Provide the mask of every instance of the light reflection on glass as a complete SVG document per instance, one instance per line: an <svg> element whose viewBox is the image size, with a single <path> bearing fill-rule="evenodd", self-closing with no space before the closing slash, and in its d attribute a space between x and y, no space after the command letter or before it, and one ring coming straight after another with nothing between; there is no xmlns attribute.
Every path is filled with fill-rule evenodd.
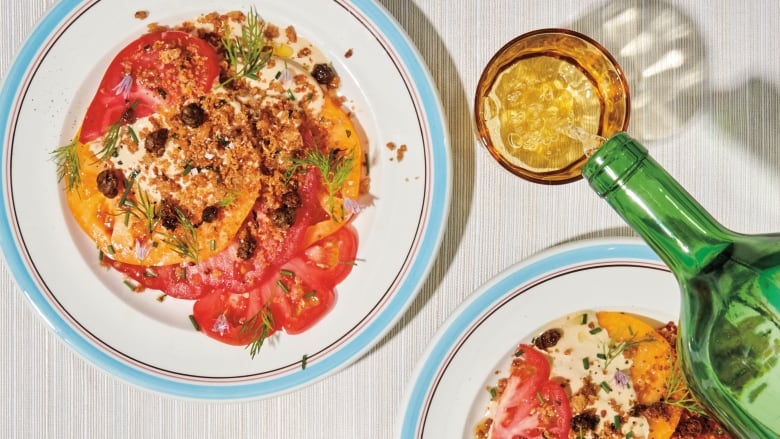
<svg viewBox="0 0 780 439"><path fill-rule="evenodd" d="M603 44L608 51L613 54L623 69L629 85L632 102L630 130L633 136L641 140L666 138L681 129L690 118L701 110L703 102L709 91L706 64L706 49L699 31L694 22L677 8L663 1L623 0L608 3L584 15L571 24L571 28L590 36Z"/></svg>

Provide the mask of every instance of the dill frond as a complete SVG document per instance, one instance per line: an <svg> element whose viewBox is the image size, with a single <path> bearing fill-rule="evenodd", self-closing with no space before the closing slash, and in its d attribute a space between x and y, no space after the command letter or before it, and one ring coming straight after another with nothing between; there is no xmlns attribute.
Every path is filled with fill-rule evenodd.
<svg viewBox="0 0 780 439"><path fill-rule="evenodd" d="M96 154L100 162L117 155L119 143L121 127L126 123L125 117L128 112L132 112L139 103L136 99L132 104L123 111L118 120L109 126L103 139L101 150ZM138 144L134 131L129 126L128 129L131 135Z"/></svg>
<svg viewBox="0 0 780 439"><path fill-rule="evenodd" d="M608 343L602 346L602 352L596 356L604 362L604 368L608 367L611 362L621 354L628 349L630 349L642 343L655 341L652 337L636 340L633 337L628 340L617 342L614 339L610 339Z"/></svg>
<svg viewBox="0 0 780 439"><path fill-rule="evenodd" d="M177 208L174 209L179 223L183 229L180 233L170 232L159 232L162 237L162 242L171 248L175 253L196 263L199 263L199 248L196 229L184 212Z"/></svg>
<svg viewBox="0 0 780 439"><path fill-rule="evenodd" d="M264 34L266 23L257 13L252 7L247 15L246 24L242 25L240 36L224 37L222 41L228 62L236 73L218 86L223 86L236 79L243 77L257 79L258 72L266 65L272 54L272 47L267 44Z"/></svg>
<svg viewBox="0 0 780 439"><path fill-rule="evenodd" d="M679 357L675 356L674 360L670 359L672 364L671 371L665 382L665 392L661 402L666 405L675 406L682 408L696 414L708 417L707 413L697 400L693 396L688 387L679 361Z"/></svg>
<svg viewBox="0 0 780 439"><path fill-rule="evenodd" d="M128 216L132 216L145 223L145 227L151 236L160 222L158 204L146 191L142 191L140 185L137 185L135 200L128 199L125 192L120 200L119 206L122 210L121 214ZM129 181L131 186L133 180Z"/></svg>
<svg viewBox="0 0 780 439"><path fill-rule="evenodd" d="M328 193L328 203L330 207L330 213L332 217L336 218L335 205L335 196L342 188L350 174L354 166L354 157L347 155L341 150L335 149L326 154L316 148L310 149L305 157L298 159L296 158L292 159L292 166L288 171L288 177L297 172L301 167L312 166L319 170L323 180L324 185ZM340 216L343 220L343 210Z"/></svg>
<svg viewBox="0 0 780 439"><path fill-rule="evenodd" d="M65 186L68 191L72 190L78 187L81 183L80 174L81 166L77 151L78 141L75 137L71 143L60 147L51 152L53 158L56 164L58 182L65 179Z"/></svg>
<svg viewBox="0 0 780 439"><path fill-rule="evenodd" d="M274 325L273 316L269 307L265 307L244 323L239 330L239 335L248 332L252 335L252 341L245 346L249 350L252 360L258 354L265 341L274 331Z"/></svg>

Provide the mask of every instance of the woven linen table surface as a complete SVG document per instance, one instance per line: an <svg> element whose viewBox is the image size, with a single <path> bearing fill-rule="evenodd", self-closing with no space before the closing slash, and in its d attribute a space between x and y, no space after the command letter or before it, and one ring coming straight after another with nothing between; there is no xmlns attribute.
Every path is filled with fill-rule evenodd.
<svg viewBox="0 0 780 439"><path fill-rule="evenodd" d="M644 1L638 10L631 1L529 0L379 1L407 33L427 65L438 91L448 125L453 175L450 211L441 246L430 274L410 308L375 346L346 368L318 382L280 396L254 401L212 403L175 398L136 388L100 370L72 351L40 318L19 289L4 263L0 273L0 437L14 438L391 438L417 362L444 321L471 292L510 265L560 244L601 237L632 236L632 231L582 181L558 186L537 185L513 176L499 166L479 144L472 129L473 94L481 71L494 52L513 37L537 28L562 27L578 29L603 42L610 51L632 38L643 40L645 55L632 57L629 48L614 54L628 74L632 93L632 120L629 130L712 214L730 228L745 232L780 232L780 25L780 2L676 1L674 9L664 2ZM20 47L56 1L50 0L3 0L0 4L0 77L5 78ZM621 8L628 25L618 34L602 25L613 8ZM34 145L50 149L57 145Z"/></svg>

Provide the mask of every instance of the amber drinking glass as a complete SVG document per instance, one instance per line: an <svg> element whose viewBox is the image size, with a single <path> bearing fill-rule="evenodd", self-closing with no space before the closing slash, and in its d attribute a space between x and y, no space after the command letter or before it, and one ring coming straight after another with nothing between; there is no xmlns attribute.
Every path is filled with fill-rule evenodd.
<svg viewBox="0 0 780 439"><path fill-rule="evenodd" d="M599 44L585 35L567 29L540 29L517 37L501 48L487 64L477 85L474 111L478 136L493 157L504 167L516 175L535 182L553 184L570 182L581 178L581 169L587 159L585 151L597 148L604 138L627 128L629 119L629 89L623 72L612 56Z"/></svg>

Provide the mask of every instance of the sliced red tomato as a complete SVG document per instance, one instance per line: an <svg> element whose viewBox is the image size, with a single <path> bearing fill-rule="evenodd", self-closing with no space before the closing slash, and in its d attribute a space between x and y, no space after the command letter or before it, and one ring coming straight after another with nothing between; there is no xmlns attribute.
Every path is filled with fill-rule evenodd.
<svg viewBox="0 0 780 439"><path fill-rule="evenodd" d="M199 326L201 331L210 337L231 345L246 345L259 339L263 339L271 335L279 328L269 309L264 303L265 301L258 290L241 293L234 293L223 290L216 290L196 301L193 307L193 317Z"/></svg>
<svg viewBox="0 0 780 439"><path fill-rule="evenodd" d="M159 290L172 297L191 300L200 298L216 290L243 291L259 286L264 275L267 265L258 265L252 260L247 261L236 257L236 249L238 245L234 242L219 253L206 260L194 265L181 264L148 267L123 263L106 258L105 262L110 266L139 283L143 288Z"/></svg>
<svg viewBox="0 0 780 439"><path fill-rule="evenodd" d="M237 256L238 238L219 253L206 260L193 265L179 264L149 267L118 262L106 257L105 263L139 283L144 288L159 290L172 297L184 299L199 299L215 290L244 291L259 287L268 275L303 251L302 242L305 232L310 225L320 220L324 214L315 195L319 188L319 179L314 172L309 172L299 185L299 193L301 204L296 213L296 221L286 232L284 241L270 238L273 232L269 230L258 230L259 236L255 237L258 244L255 257L246 261ZM355 258L355 237L345 236L343 246L344 260L349 262ZM337 275L329 276L339 280L331 283L331 287L343 280L342 273L350 269L343 264L333 267ZM331 240L323 243L323 248L331 245ZM319 275L318 271L311 269L312 276ZM321 268L324 261L319 261Z"/></svg>
<svg viewBox="0 0 780 439"><path fill-rule="evenodd" d="M357 237L353 229L348 226L343 227L333 234L315 243L284 265L284 270L300 275L313 283L335 286L346 278L354 266L357 248Z"/></svg>
<svg viewBox="0 0 780 439"><path fill-rule="evenodd" d="M272 294L270 306L277 324L290 334L298 334L308 329L321 319L333 306L335 302L335 294L332 286L313 283L301 275L281 274L277 277L269 280L264 287L266 292Z"/></svg>
<svg viewBox="0 0 780 439"><path fill-rule="evenodd" d="M83 144L96 139L105 133L108 127L120 121L124 112L131 106L135 117L143 117L154 113L159 106L170 106L177 105L187 99L197 97L211 90L219 73L219 58L214 48L202 39L181 31L161 31L146 34L132 42L120 51L109 65L100 83L97 91L85 115L79 139Z"/></svg>
<svg viewBox="0 0 780 439"><path fill-rule="evenodd" d="M351 272L357 252L357 239L354 230L348 226L309 247L282 267L276 279L271 279L266 285L275 291L272 308L285 331L293 334L305 331L317 322L333 307L335 300L334 288Z"/></svg>
<svg viewBox="0 0 780 439"><path fill-rule="evenodd" d="M530 439L568 438L570 428L571 412L568 396L558 383L550 380L550 366L546 357L530 345L521 344L518 348L516 357L513 362L505 387L499 399L495 416L491 428L491 439L515 439L519 437Z"/></svg>

